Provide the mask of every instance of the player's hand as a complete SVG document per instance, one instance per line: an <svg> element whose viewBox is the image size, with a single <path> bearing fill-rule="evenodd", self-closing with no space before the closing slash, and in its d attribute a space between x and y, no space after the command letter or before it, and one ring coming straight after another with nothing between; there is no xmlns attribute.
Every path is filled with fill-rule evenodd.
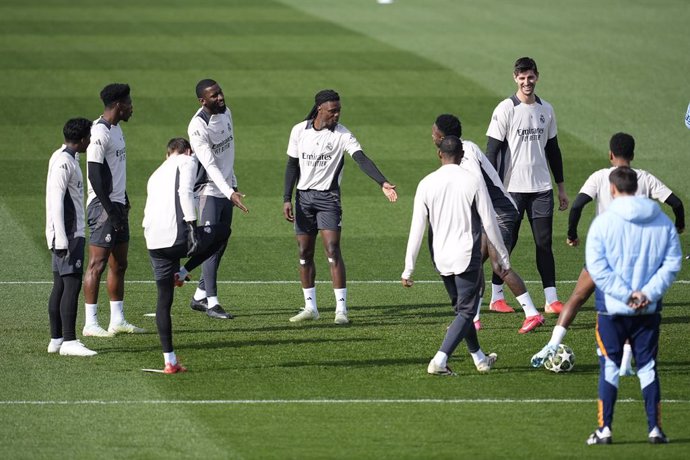
<svg viewBox="0 0 690 460"><path fill-rule="evenodd" d="M117 206L113 208L113 212L108 215L109 220L115 231L122 231L126 227L127 221L126 217L123 215L124 207L120 208L121 207Z"/></svg>
<svg viewBox="0 0 690 460"><path fill-rule="evenodd" d="M59 258L64 258L68 253L68 249L53 249L53 253Z"/></svg>
<svg viewBox="0 0 690 460"><path fill-rule="evenodd" d="M640 291L634 291L631 295L628 301L628 305L635 310L644 308L648 306L650 302L646 295Z"/></svg>
<svg viewBox="0 0 690 460"><path fill-rule="evenodd" d="M541 366L550 358L555 355L556 351L556 347L553 347L547 344L547 345L543 347L541 351L532 356L530 363L532 367L537 368Z"/></svg>
<svg viewBox="0 0 690 460"><path fill-rule="evenodd" d="M559 190L558 194L559 198L559 211L563 211L568 209L569 203L569 199L565 190Z"/></svg>
<svg viewBox="0 0 690 460"><path fill-rule="evenodd" d="M242 199L247 195L235 191L231 196L230 200L233 204L235 206L241 210L245 213L249 212L248 208L243 204Z"/></svg>
<svg viewBox="0 0 690 460"><path fill-rule="evenodd" d="M186 222L188 232L187 235L187 257L193 256L196 252L198 248L198 241L196 231L197 227L196 225L196 221Z"/></svg>
<svg viewBox="0 0 690 460"><path fill-rule="evenodd" d="M289 202L284 202L283 209L283 214L285 219L290 222L294 222L294 217L292 203L288 201Z"/></svg>
<svg viewBox="0 0 690 460"><path fill-rule="evenodd" d="M390 202L396 202L397 200L397 194L396 189L395 191L396 186L387 182L384 182L382 186L382 190L385 196L387 197Z"/></svg>
<svg viewBox="0 0 690 460"><path fill-rule="evenodd" d="M579 244L579 239L577 238L572 239L569 237L567 237L566 241L567 245L573 247L577 247Z"/></svg>
<svg viewBox="0 0 690 460"><path fill-rule="evenodd" d="M401 281L403 286L407 288L412 287L414 283L412 279L408 279L402 278Z"/></svg>

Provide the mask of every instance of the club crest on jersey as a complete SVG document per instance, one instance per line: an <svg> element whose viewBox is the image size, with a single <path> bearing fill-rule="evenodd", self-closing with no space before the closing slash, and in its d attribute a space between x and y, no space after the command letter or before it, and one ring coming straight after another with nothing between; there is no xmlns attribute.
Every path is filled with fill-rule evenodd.
<svg viewBox="0 0 690 460"><path fill-rule="evenodd" d="M110 243L112 239L111 234L107 234L105 237L105 241L108 243Z"/></svg>
<svg viewBox="0 0 690 460"><path fill-rule="evenodd" d="M79 259L78 259L75 264L76 269L77 268L81 268L82 264L82 261Z"/></svg>
<svg viewBox="0 0 690 460"><path fill-rule="evenodd" d="M545 122L545 118L543 114L541 114L539 120L540 118L540 121L543 125Z"/></svg>
<svg viewBox="0 0 690 460"><path fill-rule="evenodd" d="M333 144L330 142L329 141L326 145L326 147L328 150L332 150L333 148Z"/></svg>

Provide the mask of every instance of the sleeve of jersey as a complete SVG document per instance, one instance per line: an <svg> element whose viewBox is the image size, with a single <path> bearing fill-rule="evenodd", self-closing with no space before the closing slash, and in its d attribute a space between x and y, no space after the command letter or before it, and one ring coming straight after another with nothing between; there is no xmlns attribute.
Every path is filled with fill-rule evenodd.
<svg viewBox="0 0 690 460"><path fill-rule="evenodd" d="M91 130L91 137L89 146L87 148L86 156L88 162L103 164L105 160L105 146L109 143L110 134L108 129L104 125L96 124Z"/></svg>
<svg viewBox="0 0 690 460"><path fill-rule="evenodd" d="M181 162L179 169L180 173L179 180L179 185L178 192L180 200L180 204L182 209L185 222L191 222L196 220L196 210L194 204L194 192L193 192L197 167L197 161L191 157L185 157L185 160Z"/></svg>
<svg viewBox="0 0 690 460"><path fill-rule="evenodd" d="M416 261L421 245L426 227L427 219L428 215L427 208L424 202L424 188L423 183L420 183L415 194L412 217L405 258L405 265L404 270L401 276L402 279L410 279L414 271Z"/></svg>
<svg viewBox="0 0 690 460"><path fill-rule="evenodd" d="M577 196L572 204L571 209L569 215L568 225L568 229L567 234L569 239L574 240L578 239L577 229L581 216L584 206L592 200L590 196L584 193L580 192Z"/></svg>
<svg viewBox="0 0 690 460"><path fill-rule="evenodd" d="M298 142L298 134L300 125L296 125L291 131L288 143L287 151L287 155L293 158L299 159Z"/></svg>
<svg viewBox="0 0 690 460"><path fill-rule="evenodd" d="M213 182L216 187L229 199L235 191L226 181L223 174L215 163L214 156L209 144L205 127L200 125L202 122L195 123L196 119L189 125L188 133L193 152L195 153L197 158L206 171L207 175Z"/></svg>
<svg viewBox="0 0 690 460"><path fill-rule="evenodd" d="M665 252L663 261L661 265L647 283L646 285L641 288L642 292L653 302L658 301L672 284L681 268L682 260L682 253L678 235L674 228L669 227L669 238Z"/></svg>
<svg viewBox="0 0 690 460"><path fill-rule="evenodd" d="M50 203L50 213L55 235L54 249L68 249L68 240L66 234L64 219L64 199L68 189L69 178L71 174L71 167L64 162L59 164L55 164L51 172L48 182L48 188L47 192Z"/></svg>
<svg viewBox="0 0 690 460"><path fill-rule="evenodd" d="M563 165L562 157L560 148L558 144L557 135L552 138L548 139L545 148L545 152L548 163L554 177L555 182L558 184L564 182Z"/></svg>
<svg viewBox="0 0 690 460"><path fill-rule="evenodd" d="M385 177L376 166L371 159L370 159L360 150L353 153L352 157L359 166L362 171L366 173L369 177L375 181L380 185L381 185L388 180Z"/></svg>
<svg viewBox="0 0 690 460"><path fill-rule="evenodd" d="M626 304L632 292L632 288L613 270L608 261L606 251L606 235L605 233L606 227L611 224L604 221L603 214L594 220L587 235L586 246L586 267L594 282L604 293Z"/></svg>
<svg viewBox="0 0 690 460"><path fill-rule="evenodd" d="M650 197L657 200L661 202L665 202L672 193L672 190L668 187L656 177L651 174L647 175L648 184L648 188L650 191Z"/></svg>
<svg viewBox="0 0 690 460"><path fill-rule="evenodd" d="M489 125L487 129L486 136L502 141L506 139L509 123L508 109L506 111L506 104L500 103L494 110Z"/></svg>
<svg viewBox="0 0 690 460"><path fill-rule="evenodd" d="M497 251L500 259L500 265L506 270L510 268L509 254L500 232L496 218L496 214L491 202L489 194L483 180L477 180L476 200L477 210L481 218L483 227L489 240Z"/></svg>

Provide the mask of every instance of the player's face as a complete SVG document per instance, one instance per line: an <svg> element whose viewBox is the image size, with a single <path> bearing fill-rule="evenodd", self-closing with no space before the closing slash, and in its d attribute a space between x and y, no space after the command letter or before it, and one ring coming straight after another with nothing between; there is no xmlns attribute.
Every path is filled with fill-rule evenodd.
<svg viewBox="0 0 690 460"><path fill-rule="evenodd" d="M225 112L226 108L223 91L218 84L212 86L205 89L203 95L200 99L202 106L208 109L211 114L220 114Z"/></svg>
<svg viewBox="0 0 690 460"><path fill-rule="evenodd" d="M329 101L322 104L318 107L317 118L320 126L325 128L330 129L334 128L337 124L339 120L341 110L341 106L340 101Z"/></svg>
<svg viewBox="0 0 690 460"><path fill-rule="evenodd" d="M133 106L132 101L130 96L123 100L118 102L118 115L121 120L127 122L133 114Z"/></svg>
<svg viewBox="0 0 690 460"><path fill-rule="evenodd" d="M444 137L445 137L443 132L439 130L435 123L432 126L432 140L437 147L441 145L440 144Z"/></svg>
<svg viewBox="0 0 690 460"><path fill-rule="evenodd" d="M522 72L514 76L514 80L516 83L518 88L518 92L527 97L531 97L534 93L537 81L538 81L538 75L532 70L528 70L530 71Z"/></svg>

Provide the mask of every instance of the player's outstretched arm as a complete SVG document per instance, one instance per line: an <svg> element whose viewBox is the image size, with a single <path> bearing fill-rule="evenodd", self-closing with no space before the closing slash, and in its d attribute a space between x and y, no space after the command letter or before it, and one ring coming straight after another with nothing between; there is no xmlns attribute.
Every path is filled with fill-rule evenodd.
<svg viewBox="0 0 690 460"><path fill-rule="evenodd" d="M396 186L386 181L382 185L382 191L386 197L387 197L390 202L396 202L397 200L397 191L395 190Z"/></svg>

